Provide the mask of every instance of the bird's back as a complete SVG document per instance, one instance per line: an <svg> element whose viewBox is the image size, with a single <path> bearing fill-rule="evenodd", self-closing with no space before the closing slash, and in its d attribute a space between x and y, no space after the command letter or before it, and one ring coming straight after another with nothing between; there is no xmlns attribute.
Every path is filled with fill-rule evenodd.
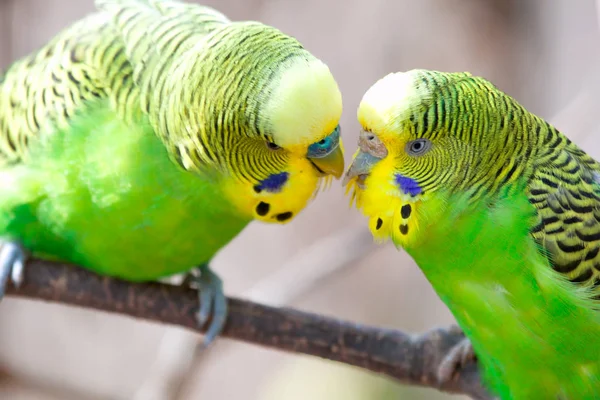
<svg viewBox="0 0 600 400"><path fill-rule="evenodd" d="M134 82L134 68L127 55L125 43L116 28L118 23L114 10L95 12L61 31L43 47L12 64L0 79L0 167L18 163L28 156L29 141L45 130L54 131L48 128L48 124L57 124L60 129L68 124L75 112L84 112L86 105L91 99L108 98L117 116L127 121L137 119L141 111L138 86ZM156 26L165 30L164 35L169 36L169 24L180 26L192 24L194 35L208 34L218 27L229 22L225 16L211 8L171 1L149 0L129 0L120 2L98 1L98 5L104 7L120 7L134 14L145 15L147 19L136 25L149 29L146 20L156 20ZM175 46L184 38L174 37L170 45ZM144 34L139 31L139 42L143 42Z"/></svg>
<svg viewBox="0 0 600 400"><path fill-rule="evenodd" d="M96 13L76 23L61 32L40 49L13 63L6 72L0 85L0 161L2 165L18 163L26 156L30 140L35 137L50 123L56 123L62 126L69 122L74 113L89 99L107 97L106 73L102 69L103 64L99 59L107 56L108 47L113 43L114 53L118 52L115 34L111 34L108 17ZM113 62L122 61L118 56L113 58ZM106 45L99 46L104 40Z"/></svg>

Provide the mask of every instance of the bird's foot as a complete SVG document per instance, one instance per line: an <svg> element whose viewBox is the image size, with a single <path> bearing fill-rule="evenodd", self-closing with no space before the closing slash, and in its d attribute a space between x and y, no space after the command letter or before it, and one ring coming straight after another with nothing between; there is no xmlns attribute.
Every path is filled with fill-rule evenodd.
<svg viewBox="0 0 600 400"><path fill-rule="evenodd" d="M26 256L25 252L18 242L10 240L0 239L0 300L3 299L9 278L17 288L22 283L24 271L24 267Z"/></svg>
<svg viewBox="0 0 600 400"><path fill-rule="evenodd" d="M448 353L441 362L437 372L438 383L442 385L449 382L468 364L476 361L476 356L470 341L466 336L461 341L456 344Z"/></svg>
<svg viewBox="0 0 600 400"><path fill-rule="evenodd" d="M224 326L227 314L227 300L224 293L221 279L209 267L207 263L198 268L199 276L192 275L194 282L198 285L200 306L197 316L197 322L201 328L211 319L211 321L205 332L202 347L207 348L221 332Z"/></svg>

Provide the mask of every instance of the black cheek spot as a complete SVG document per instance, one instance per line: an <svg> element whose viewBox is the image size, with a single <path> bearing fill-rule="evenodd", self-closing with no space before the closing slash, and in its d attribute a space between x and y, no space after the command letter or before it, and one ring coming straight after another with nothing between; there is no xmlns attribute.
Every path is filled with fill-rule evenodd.
<svg viewBox="0 0 600 400"><path fill-rule="evenodd" d="M381 218L378 218L376 224L376 230L379 230L381 227L383 222Z"/></svg>
<svg viewBox="0 0 600 400"><path fill-rule="evenodd" d="M276 219L281 222L288 220L293 216L293 213L291 212L285 212L276 215Z"/></svg>
<svg viewBox="0 0 600 400"><path fill-rule="evenodd" d="M256 193L261 193L262 190L260 186L258 185L254 185L254 187L253 188Z"/></svg>
<svg viewBox="0 0 600 400"><path fill-rule="evenodd" d="M256 210L257 214L261 216L265 216L269 211L270 207L269 203L261 202L257 205Z"/></svg>
<svg viewBox="0 0 600 400"><path fill-rule="evenodd" d="M412 210L411 206L410 204L406 204L401 207L401 215L403 219L406 219L410 217Z"/></svg>
<svg viewBox="0 0 600 400"><path fill-rule="evenodd" d="M401 225L400 225L399 229L401 234L406 235L408 232L408 225L403 224Z"/></svg>

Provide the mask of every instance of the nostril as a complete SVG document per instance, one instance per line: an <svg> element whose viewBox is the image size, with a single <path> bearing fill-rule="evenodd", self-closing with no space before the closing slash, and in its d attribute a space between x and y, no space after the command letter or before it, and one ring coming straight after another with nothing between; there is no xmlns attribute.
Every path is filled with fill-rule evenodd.
<svg viewBox="0 0 600 400"><path fill-rule="evenodd" d="M368 133L363 131L359 136L358 146L362 151L371 155L377 158L382 159L387 156L387 149L381 140L373 133Z"/></svg>

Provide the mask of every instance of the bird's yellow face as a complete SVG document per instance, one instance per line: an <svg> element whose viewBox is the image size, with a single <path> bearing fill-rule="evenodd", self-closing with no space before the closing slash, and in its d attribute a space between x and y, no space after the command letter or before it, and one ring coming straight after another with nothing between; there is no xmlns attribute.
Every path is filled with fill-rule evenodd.
<svg viewBox="0 0 600 400"><path fill-rule="evenodd" d="M438 82L426 82L417 70L404 73L390 74L376 83L365 93L358 110L358 119L362 127L358 149L344 179L348 191L353 190L352 197L358 207L369 219L369 227L374 237L381 240L392 239L394 243L408 249L427 239L429 229L448 209L448 188L462 188L461 181L472 178L469 174L474 170L468 166L479 156L472 143L459 135L446 122L450 121L448 109L454 107L449 102L432 102L432 89ZM465 121L465 126L469 125L471 121Z"/></svg>
<svg viewBox="0 0 600 400"><path fill-rule="evenodd" d="M239 162L233 165L234 174L224 183L225 191L231 201L244 216L266 222L281 223L289 222L305 208L311 198L315 196L319 188L326 187L333 177L339 179L344 171L344 154L339 123L342 111L341 93L327 66L315 59L309 62L295 65L287 69L277 82L263 109L262 131L269 132L261 137L242 137L237 142Z"/></svg>

